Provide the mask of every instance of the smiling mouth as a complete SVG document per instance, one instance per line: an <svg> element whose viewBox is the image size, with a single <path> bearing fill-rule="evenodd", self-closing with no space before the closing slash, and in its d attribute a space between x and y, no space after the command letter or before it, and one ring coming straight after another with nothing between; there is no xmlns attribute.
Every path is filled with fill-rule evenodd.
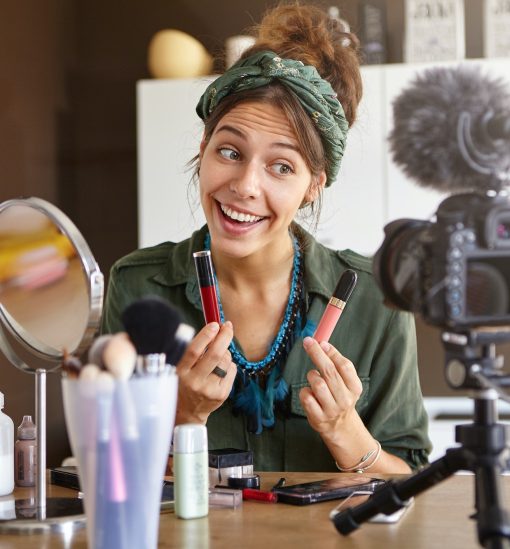
<svg viewBox="0 0 510 549"><path fill-rule="evenodd" d="M220 203L219 204L222 214L231 221L241 224L251 224L256 223L266 218L265 217L239 212Z"/></svg>

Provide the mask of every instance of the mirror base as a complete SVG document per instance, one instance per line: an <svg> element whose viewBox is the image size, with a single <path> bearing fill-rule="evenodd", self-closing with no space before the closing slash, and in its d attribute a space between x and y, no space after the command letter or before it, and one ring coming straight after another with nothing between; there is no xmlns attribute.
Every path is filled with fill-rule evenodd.
<svg viewBox="0 0 510 549"><path fill-rule="evenodd" d="M44 509L36 507L34 498L27 499L16 499L11 513L13 518L5 518L5 512L0 517L0 534L18 534L23 535L41 533L63 533L68 534L77 529L84 527L86 519L83 508L83 500L78 498L46 498L46 505Z"/></svg>

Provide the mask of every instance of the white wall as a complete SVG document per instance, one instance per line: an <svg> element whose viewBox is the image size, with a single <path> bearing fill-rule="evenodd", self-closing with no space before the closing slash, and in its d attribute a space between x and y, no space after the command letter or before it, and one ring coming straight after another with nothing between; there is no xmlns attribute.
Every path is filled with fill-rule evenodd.
<svg viewBox="0 0 510 549"><path fill-rule="evenodd" d="M203 223L204 219L199 207L195 218L191 218L188 201L190 172L185 172L186 163L197 153L201 135L202 124L195 112L195 105L210 79L186 80L149 80L138 82L139 246L148 246L164 240L179 240L189 235L192 230ZM384 128L384 110L382 106L384 71L383 67L367 67L363 73L365 92L360 108L359 120L350 132L346 151L338 182L325 191L323 209L317 237L324 243L339 248L349 247L366 252L374 251L381 239L386 207L382 175L385 170L385 144L381 138Z"/></svg>
<svg viewBox="0 0 510 549"><path fill-rule="evenodd" d="M317 236L324 243L336 248L350 248L369 255L375 252L382 240L384 225L391 220L401 217L429 218L435 211L443 195L429 189L422 189L407 179L393 162L388 151L387 137L392 125L392 101L412 79L416 73L432 65L399 65L363 66L364 96L359 108L359 117L349 134L346 151L337 183L325 191L324 206ZM202 128L202 124L195 112L195 105L212 76L199 79L163 80L142 80L137 87L139 198L139 246L149 246L165 240L177 241L186 237L205 221L199 206L192 217L189 202L189 181L192 173L186 170L186 164L198 151ZM510 60L465 61L464 63L484 63L491 72L508 77L510 73ZM197 200L196 193L191 193L193 198Z"/></svg>

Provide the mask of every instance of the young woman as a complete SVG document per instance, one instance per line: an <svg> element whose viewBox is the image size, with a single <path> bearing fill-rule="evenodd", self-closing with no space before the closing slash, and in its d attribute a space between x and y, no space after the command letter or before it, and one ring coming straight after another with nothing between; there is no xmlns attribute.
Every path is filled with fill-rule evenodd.
<svg viewBox="0 0 510 549"><path fill-rule="evenodd" d="M178 366L180 383L176 424L192 422L207 424L210 448L248 448L254 451L256 470L297 471L357 470L384 473L407 473L426 464L430 444L417 371L415 333L412 315L386 309L371 273L371 261L351 251L336 251L324 247L294 221L298 210L319 205L323 190L336 180L348 130L354 121L362 90L356 37L346 34L320 8L295 5L274 8L262 19L256 44L233 66L207 88L196 109L206 124L195 169L207 224L187 240L139 250L118 261L112 270L103 319L103 331L121 331L120 314L126 305L145 294L161 295L179 308L197 333ZM215 268L223 322L204 325L192 254L210 248ZM329 343L314 341L313 333L343 270L356 270L358 284Z"/></svg>

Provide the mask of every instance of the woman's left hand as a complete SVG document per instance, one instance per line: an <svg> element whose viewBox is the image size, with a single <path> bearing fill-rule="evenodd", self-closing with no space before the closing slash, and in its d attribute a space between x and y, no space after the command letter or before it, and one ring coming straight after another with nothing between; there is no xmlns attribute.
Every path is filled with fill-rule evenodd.
<svg viewBox="0 0 510 549"><path fill-rule="evenodd" d="M299 397L311 427L324 437L333 438L341 434L342 429L359 421L359 417L355 409L355 405L362 392L362 385L353 364L328 342L319 343L311 337L306 337L303 342L303 346L317 369L308 372L307 377L310 387L301 388Z"/></svg>

